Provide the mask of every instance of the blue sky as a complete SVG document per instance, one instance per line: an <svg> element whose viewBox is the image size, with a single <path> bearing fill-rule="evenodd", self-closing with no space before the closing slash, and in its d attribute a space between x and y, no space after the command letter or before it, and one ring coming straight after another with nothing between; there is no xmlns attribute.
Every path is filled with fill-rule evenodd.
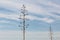
<svg viewBox="0 0 60 40"><path fill-rule="evenodd" d="M28 31L32 33L31 35L33 35L33 33L32 32L36 33L37 34L41 32L49 32L49 27L51 23L51 27L52 27L53 32L58 32L57 34L60 32L60 0L0 0L0 30L3 31L2 34L4 31L9 31L12 32L12 31L22 31L22 27L18 27L19 24L19 22L21 22L21 21L19 21L19 15L21 14L21 8L23 4L26 6L26 10L27 10L27 12L29 15L26 16L27 19L29 19L29 22L27 22L29 25L28 28L26 28L26 31ZM36 39L37 40L37 38L40 39L37 37ZM44 40L43 38L42 40ZM37 31L38 31L38 32ZM15 32L14 32L15 33ZM36 32L37 32L37 33ZM9 33L8 33L9 34ZM3 34L2 35L3 35ZM12 35L13 35L13 34ZM40 34L39 34L40 35ZM43 35L43 34L42 34ZM16 35L15 36L16 36ZM35 35L36 36L36 35ZM38 35L37 35L38 36ZM33 37L32 37L33 38ZM4 40L4 39L3 39ZM17 39L16 39L17 40ZM59 40L59 39L58 40Z"/></svg>
<svg viewBox="0 0 60 40"><path fill-rule="evenodd" d="M19 28L18 27L20 21L19 20L19 16L21 13L21 8L24 3L26 7L26 9L28 12L26 13L30 14L26 16L29 20L28 24L30 25L28 27L27 30L36 31L36 30L39 31L48 31L49 27L49 23L50 25L51 23L53 30L58 31L60 31L59 27L60 29L59 25L60 27L60 20L59 22L60 18L60 9L59 0L58 1L52 0L54 1L50 0L32 0L34 1L28 0L0 0L0 26L2 31L3 29L6 30L12 30L10 29L14 30L18 29L16 28L21 29Z"/></svg>

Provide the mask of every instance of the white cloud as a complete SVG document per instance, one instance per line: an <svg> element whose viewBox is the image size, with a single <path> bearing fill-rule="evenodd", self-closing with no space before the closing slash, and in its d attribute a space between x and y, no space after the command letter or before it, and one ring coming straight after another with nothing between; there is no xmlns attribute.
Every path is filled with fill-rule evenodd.
<svg viewBox="0 0 60 40"><path fill-rule="evenodd" d="M53 2L48 2L48 5L51 6L55 7L60 8L60 5L57 4Z"/></svg>
<svg viewBox="0 0 60 40"><path fill-rule="evenodd" d="M15 11L16 8L16 11L21 8L22 2L20 5L18 2L14 2L10 0L0 0L0 4L1 6L0 7L3 7L7 9Z"/></svg>
<svg viewBox="0 0 60 40"><path fill-rule="evenodd" d="M3 40L9 40L7 39L14 40L22 40L22 31L0 31L0 40L2 39ZM46 39L44 40L49 39L48 36L49 35L48 32L30 32L26 31L26 40L35 40L39 39L37 40L44 39L42 40ZM48 35L47 36L47 34L48 34Z"/></svg>
<svg viewBox="0 0 60 40"><path fill-rule="evenodd" d="M29 3L25 1L24 4L26 5L26 9L30 12L34 13L35 15L35 13L41 15L39 14L47 16L45 15L47 15L51 16L55 18L54 15L50 15L49 11L50 13L51 11L52 10L48 11L46 10L40 6L37 5L33 3L34 4L30 3ZM15 8L19 10L21 9L23 3L21 1L20 4L17 0L17 2L15 2L8 0L4 1L6 0L0 0L1 5L2 4L7 8L7 7L13 9L11 8ZM42 18L31 16L29 16L29 19L32 20L41 20L46 22L51 23L55 20L47 18ZM19 16L14 14L10 15L0 14L1 15L3 16L0 16L1 17L5 17L9 19L18 20ZM48 1L47 2L45 1L46 2L41 2L41 0L36 1L39 2L43 3L42 4L50 6L54 6L59 7L58 5ZM5 5L6 5L7 6L5 6ZM18 11L18 13L19 13L19 12Z"/></svg>
<svg viewBox="0 0 60 40"><path fill-rule="evenodd" d="M54 20L53 19L45 18L36 17L36 16L27 15L26 18L30 20L34 20L47 22L48 23L52 23ZM10 19L19 21L17 20L19 20L18 17L19 19L19 15L15 14L8 14L10 15L6 14L0 14L0 17ZM7 22L5 21L1 20L3 21L0 22Z"/></svg>
<svg viewBox="0 0 60 40"><path fill-rule="evenodd" d="M56 15L55 15L51 13L52 14L48 14L50 15L57 20L59 19L60 21L60 16Z"/></svg>
<svg viewBox="0 0 60 40"><path fill-rule="evenodd" d="M0 40L22 40L22 31L0 31ZM36 39L41 40L39 39L44 40L50 40L50 36L49 32L39 32L35 31L35 32L30 31L26 31L26 40L38 40ZM60 32L54 32L53 37L54 40L56 38L58 40L60 39L59 36L60 38L59 34L60 36Z"/></svg>
<svg viewBox="0 0 60 40"><path fill-rule="evenodd" d="M36 3L37 5L37 3L45 5L56 8L60 8L60 5L55 2L46 0L37 0Z"/></svg>
<svg viewBox="0 0 60 40"><path fill-rule="evenodd" d="M48 18L42 18L34 16L27 16L28 19L33 20L43 21L49 23L55 22L53 21L55 20Z"/></svg>
<svg viewBox="0 0 60 40"><path fill-rule="evenodd" d="M16 31L0 31L0 40L18 40L18 32Z"/></svg>
<svg viewBox="0 0 60 40"><path fill-rule="evenodd" d="M2 14L1 12L0 17L9 19L18 20L18 18L19 16L15 14Z"/></svg>
<svg viewBox="0 0 60 40"><path fill-rule="evenodd" d="M42 13L46 12L46 11L42 9L42 7L32 4L26 4L26 9L31 12L34 13L38 14L42 14Z"/></svg>
<svg viewBox="0 0 60 40"><path fill-rule="evenodd" d="M26 2L28 3L24 2L25 6L26 4L26 9L30 12L34 13L35 15L35 13L40 15L49 16L53 16L51 17L55 18L54 16L56 15L51 15L51 12L59 12L60 14L60 9L59 11L60 5L57 4L50 1L47 1L47 0L44 2L45 1L41 2L41 0L39 0L37 1L42 3L40 4L46 5L51 7L52 5L52 8L44 8L41 6L39 6L33 3L34 4L30 3ZM57 16L56 16L57 19L59 17ZM49 20L52 21L54 20Z"/></svg>

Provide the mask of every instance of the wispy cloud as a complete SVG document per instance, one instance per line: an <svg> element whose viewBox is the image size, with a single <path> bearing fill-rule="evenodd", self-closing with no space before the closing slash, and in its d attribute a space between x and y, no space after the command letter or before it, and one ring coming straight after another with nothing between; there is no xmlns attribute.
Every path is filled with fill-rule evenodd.
<svg viewBox="0 0 60 40"><path fill-rule="evenodd" d="M33 21L34 20L40 21L44 21L48 23L50 23L54 21L53 19L46 18L42 18L34 16L29 15L27 16L26 17L26 18ZM0 18L5 18L18 21L19 19L19 15L11 14L10 15L6 14L0 14Z"/></svg>
<svg viewBox="0 0 60 40"><path fill-rule="evenodd" d="M14 20L18 20L18 17L20 16L13 14L2 14L1 12L0 17L1 18L5 18Z"/></svg>
<svg viewBox="0 0 60 40"><path fill-rule="evenodd" d="M60 16L56 14L56 15L52 13L52 12L60 13L60 9L59 9L60 8L60 5L53 2L52 1L47 1L47 0L44 1L44 0L38 0L36 1L36 0L31 1L31 0L26 0L25 2L24 0L17 0L17 1L16 0L0 0L0 10L2 10L3 12L0 11L0 18L6 18L7 19L15 20L18 21L19 19L18 19L20 15L19 14L21 13L21 7L22 7L22 4L25 4L26 7L26 10L28 10L28 12L30 15L26 16L27 18L30 19L32 22L33 20L37 20L37 21L43 21L43 22L51 23L55 21L55 19L58 19L59 20ZM40 15L43 15L44 17L40 17ZM5 21L2 21L2 22L5 22ZM4 12L4 11L6 11ZM10 12L8 13L8 12ZM32 15L32 14L34 14ZM51 17L53 17L51 18ZM54 19L54 18L56 18ZM19 2L20 1L20 2ZM31 14L30 13L31 13ZM37 15L37 16L36 15ZM39 16L38 15L39 15Z"/></svg>
<svg viewBox="0 0 60 40"><path fill-rule="evenodd" d="M49 23L55 22L53 21L55 20L48 18L42 18L34 16L27 16L28 19L32 20L43 21Z"/></svg>

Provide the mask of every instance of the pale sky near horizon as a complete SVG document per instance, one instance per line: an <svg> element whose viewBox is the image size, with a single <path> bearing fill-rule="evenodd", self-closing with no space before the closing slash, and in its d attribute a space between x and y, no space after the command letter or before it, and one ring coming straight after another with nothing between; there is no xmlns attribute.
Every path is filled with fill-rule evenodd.
<svg viewBox="0 0 60 40"><path fill-rule="evenodd" d="M30 15L25 16L30 20L26 23L29 24L28 28L26 28L27 34L27 40L31 40L29 39L34 40L49 40L49 31L50 23L53 31L54 36L54 40L59 40L60 38L59 34L60 36L59 32L60 34L60 0L0 0L0 33L1 37L0 35L0 40L9 40L7 39L12 40L22 40L21 36L23 36L21 34L23 33L19 34L19 35L20 35L20 39L17 35L18 35L18 33L16 33L22 31L22 27L18 27L18 25L21 23L18 23L22 21L19 20L19 15L21 14L21 10L23 3L26 7L27 13Z"/></svg>

